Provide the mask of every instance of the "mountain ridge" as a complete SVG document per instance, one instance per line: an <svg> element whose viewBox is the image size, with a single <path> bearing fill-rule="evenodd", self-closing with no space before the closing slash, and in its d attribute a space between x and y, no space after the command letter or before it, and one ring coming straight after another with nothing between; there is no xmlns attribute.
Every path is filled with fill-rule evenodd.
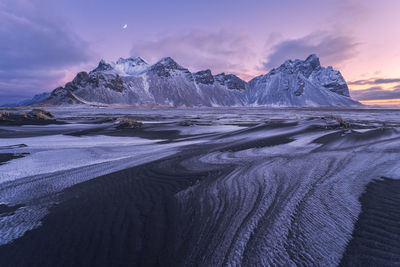
<svg viewBox="0 0 400 267"><path fill-rule="evenodd" d="M214 107L219 106L346 106L361 105L356 101L351 99L347 85L341 73L330 66L326 68L321 65L318 57L313 54L303 60L288 60L278 67L273 69L266 74L258 76L247 82L235 75L222 73L213 75L210 69L193 72L179 64L170 57L165 57L151 65L140 57L119 58L116 62L101 60L96 68L89 72L79 72L74 79L63 87L56 88L49 97L36 104L61 105L95 103L107 105L156 106L185 106L189 107L204 106Z"/></svg>

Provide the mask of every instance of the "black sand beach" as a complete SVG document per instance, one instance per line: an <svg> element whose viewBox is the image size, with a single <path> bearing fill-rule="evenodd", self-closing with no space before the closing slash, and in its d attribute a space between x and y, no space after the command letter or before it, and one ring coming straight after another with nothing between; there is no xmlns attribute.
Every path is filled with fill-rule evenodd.
<svg viewBox="0 0 400 267"><path fill-rule="evenodd" d="M399 259L397 196L398 180L387 179L371 182L378 177L396 177L396 166L400 159L398 126L387 127L382 123L361 122L355 119L345 127L329 117L323 118L313 116L306 119L266 118L258 113L255 117L238 116L235 120L230 114L219 117L195 118L178 114L157 122L149 118L140 128L116 129L116 123L98 119L65 120L69 124L50 126L30 126L8 129L0 138L2 145L0 182L0 230L4 234L0 248L0 266L254 266L289 265L358 266L372 264L392 265ZM42 167L49 170L42 173L30 174L30 170L40 172ZM66 168L68 161L77 164ZM79 165L83 159L87 161L86 165ZM50 164L59 164L58 168L53 168Z"/></svg>

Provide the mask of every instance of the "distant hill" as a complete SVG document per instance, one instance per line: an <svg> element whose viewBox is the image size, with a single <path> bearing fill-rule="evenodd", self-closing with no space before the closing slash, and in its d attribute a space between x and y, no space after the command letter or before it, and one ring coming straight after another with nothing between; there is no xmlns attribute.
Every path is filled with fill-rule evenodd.
<svg viewBox="0 0 400 267"><path fill-rule="evenodd" d="M35 104L42 101L47 98L52 94L46 92L44 93L42 93L34 95L31 99L27 99L19 102L2 105L2 107L12 107L23 106L27 106Z"/></svg>

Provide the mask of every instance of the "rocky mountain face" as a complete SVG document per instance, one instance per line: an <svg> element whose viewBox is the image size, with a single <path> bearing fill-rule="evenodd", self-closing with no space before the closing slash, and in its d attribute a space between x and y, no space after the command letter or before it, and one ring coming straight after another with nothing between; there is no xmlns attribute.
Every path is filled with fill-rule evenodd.
<svg viewBox="0 0 400 267"><path fill-rule="evenodd" d="M248 89L245 94L246 101L249 105L256 106L263 105L274 106L330 106L355 105L359 103L349 98L349 91L346 83L340 72L335 70L331 67L325 68L320 65L319 58L315 55L311 55L305 60L288 60L279 67L270 71L265 75L258 76L249 82Z"/></svg>
<svg viewBox="0 0 400 267"><path fill-rule="evenodd" d="M140 57L120 58L116 63L101 60L96 68L89 73L81 72L70 82L63 87L56 88L41 104L63 105L68 104L116 104L140 106L261 106L320 106L353 105L360 104L350 98L347 85L342 75L331 67L325 68L321 66L317 56L311 55L305 60L288 60L278 68L271 70L268 74L259 76L248 82L243 81L235 75L222 73L214 76L209 69L193 73L177 63L171 58L167 57L154 64L150 65Z"/></svg>

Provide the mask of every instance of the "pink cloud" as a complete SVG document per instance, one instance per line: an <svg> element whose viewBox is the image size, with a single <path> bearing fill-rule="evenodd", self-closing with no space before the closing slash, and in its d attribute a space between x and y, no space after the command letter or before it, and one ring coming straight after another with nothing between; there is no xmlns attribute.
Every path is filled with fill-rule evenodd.
<svg viewBox="0 0 400 267"><path fill-rule="evenodd" d="M188 68L192 71L211 69L213 73L228 72L238 75L245 79L253 77L254 69L254 61L257 56L257 48L248 35L240 33L234 33L223 30L217 31L193 30L187 30L187 31L165 35L151 40L141 40L134 43L131 50L132 55L140 56L152 62L156 61L163 57L169 56L173 58L180 64Z"/></svg>

